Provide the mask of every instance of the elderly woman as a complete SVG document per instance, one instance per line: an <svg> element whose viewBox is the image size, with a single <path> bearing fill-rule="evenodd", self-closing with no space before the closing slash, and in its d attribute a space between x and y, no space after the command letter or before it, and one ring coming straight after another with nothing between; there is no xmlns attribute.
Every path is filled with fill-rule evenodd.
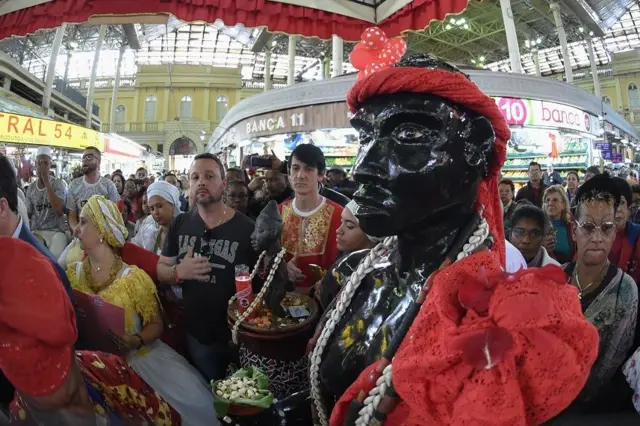
<svg viewBox="0 0 640 426"><path fill-rule="evenodd" d="M570 207L566 192L561 185L552 185L545 190L543 198L543 209L550 219L552 224L555 237L555 246L546 245L546 247L552 257L562 264L572 260L575 252L575 245L571 235L571 218L569 209Z"/></svg>
<svg viewBox="0 0 640 426"><path fill-rule="evenodd" d="M638 289L633 279L614 264L610 263L608 257L616 235L615 215L621 199L620 192L614 181L607 175L597 175L582 185L575 195L574 208L575 221L572 227L572 233L577 245L577 261L563 265L570 284L577 288L584 315L598 330L600 339L598 357L591 370L590 376L578 400L587 409L608 405L604 401L610 392L611 380L626 358L628 351L632 348L637 317L638 303Z"/></svg>
<svg viewBox="0 0 640 426"><path fill-rule="evenodd" d="M119 256L119 250L126 243L127 229L115 204L103 197L97 195L90 198L81 211L79 240L87 256L83 261L69 266L67 272L73 288L78 291L97 296L112 304L122 307L125 312L125 335L112 337L129 364L139 375L180 413L184 424L191 425L216 424L212 393L206 383L194 368L183 358L159 339L163 329L156 288L149 276L139 268L125 264Z"/></svg>

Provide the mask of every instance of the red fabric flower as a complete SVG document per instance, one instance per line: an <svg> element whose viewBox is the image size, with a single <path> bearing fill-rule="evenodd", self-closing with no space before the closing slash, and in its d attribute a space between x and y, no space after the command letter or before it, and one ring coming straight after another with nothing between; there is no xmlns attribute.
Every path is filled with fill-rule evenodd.
<svg viewBox="0 0 640 426"><path fill-rule="evenodd" d="M598 332L583 316L575 288L566 284L563 270L554 266L524 270L514 275L504 275L494 252L476 253L444 269L434 278L432 290L393 360L393 385L401 400L387 418L386 424L409 426L531 426L541 424L563 411L574 399L583 387L598 353ZM331 426L342 425L350 402L363 390L370 391L368 378L379 363L375 363L362 372L357 380L344 394L332 412ZM488 289L490 294L486 314L480 315L474 310L461 307L461 298L482 311ZM482 274L478 279L477 271L486 269L487 280Z"/></svg>
<svg viewBox="0 0 640 426"><path fill-rule="evenodd" d="M389 39L384 32L378 27L371 27L363 32L360 42L355 47L350 56L350 61L353 66L361 72L357 75L359 80L371 74L388 68L393 65L397 64L405 53L407 48L406 42L400 37Z"/></svg>

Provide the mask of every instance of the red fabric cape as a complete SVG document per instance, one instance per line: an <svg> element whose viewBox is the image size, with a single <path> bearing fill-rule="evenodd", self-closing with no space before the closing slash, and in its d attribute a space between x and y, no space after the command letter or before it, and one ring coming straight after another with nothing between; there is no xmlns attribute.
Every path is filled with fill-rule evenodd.
<svg viewBox="0 0 640 426"><path fill-rule="evenodd" d="M96 15L120 15L168 13L188 22L201 21L212 23L220 18L229 27L240 23L247 27L267 27L270 31L327 39L336 34L349 41L359 40L364 30L376 24L358 19L310 8L264 0L65 0L53 0L53 1L0 16L0 39L29 34L41 29L55 28L63 23L81 23ZM433 20L442 20L449 14L461 13L467 6L469 0L415 0L378 25L389 37L394 37L409 29L422 30Z"/></svg>

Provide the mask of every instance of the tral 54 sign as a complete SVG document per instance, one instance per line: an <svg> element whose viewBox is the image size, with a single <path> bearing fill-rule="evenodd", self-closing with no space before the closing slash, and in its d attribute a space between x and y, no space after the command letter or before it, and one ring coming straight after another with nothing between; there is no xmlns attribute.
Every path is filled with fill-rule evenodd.
<svg viewBox="0 0 640 426"><path fill-rule="evenodd" d="M598 117L573 107L556 103L536 100L515 98L494 98L502 114L505 118L508 124L517 125L540 126L545 126L570 129L593 134L598 134L599 121Z"/></svg>
<svg viewBox="0 0 640 426"><path fill-rule="evenodd" d="M94 146L102 151L104 148L104 143L98 132L90 129L66 123L8 113L0 112L0 141L36 145L44 145L68 148L81 150L89 146Z"/></svg>

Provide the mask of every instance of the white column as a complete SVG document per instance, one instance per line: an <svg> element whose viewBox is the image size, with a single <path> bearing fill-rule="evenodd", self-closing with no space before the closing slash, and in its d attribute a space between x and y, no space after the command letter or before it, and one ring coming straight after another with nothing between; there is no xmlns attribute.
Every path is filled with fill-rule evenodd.
<svg viewBox="0 0 640 426"><path fill-rule="evenodd" d="M288 56L288 75L287 84L292 86L295 82L295 66L296 44L296 35L289 35Z"/></svg>
<svg viewBox="0 0 640 426"><path fill-rule="evenodd" d="M564 63L566 79L568 83L572 83L573 79L571 63L571 59L569 53L567 44L567 40L564 28L560 11L560 7L558 3L551 3L550 7L553 14L558 33Z"/></svg>
<svg viewBox="0 0 640 426"><path fill-rule="evenodd" d="M109 133L114 133L115 128L116 110L118 103L118 98L120 79L121 67L123 56L127 47L123 45L120 47L114 83L113 85L112 98L109 126Z"/></svg>
<svg viewBox="0 0 640 426"><path fill-rule="evenodd" d="M65 68L64 79L66 83L68 80L69 71L71 58L72 58L72 53L70 52L67 53Z"/></svg>
<svg viewBox="0 0 640 426"><path fill-rule="evenodd" d="M49 110L53 86L53 82L55 77L55 69L57 60L64 36L66 28L66 24L63 23L56 31L52 48L46 77L42 103L42 107L45 113L48 114Z"/></svg>
<svg viewBox="0 0 640 426"><path fill-rule="evenodd" d="M538 49L534 49L532 52L533 59L535 68L535 72L536 76L541 76L540 61L540 57Z"/></svg>
<svg viewBox="0 0 640 426"><path fill-rule="evenodd" d="M5 75L3 83L3 89L10 91L11 88L12 78L9 77Z"/></svg>
<svg viewBox="0 0 640 426"><path fill-rule="evenodd" d="M593 80L594 88L594 92L595 96L601 99L601 91L596 61L593 47L592 38L588 37L586 40L587 44L587 51L590 59L591 71Z"/></svg>
<svg viewBox="0 0 640 426"><path fill-rule="evenodd" d="M264 91L266 92L272 88L271 63L272 52L270 47L267 47L265 54L265 60L264 83Z"/></svg>
<svg viewBox="0 0 640 426"><path fill-rule="evenodd" d="M504 26L505 28L507 43L511 67L511 71L514 73L522 73L522 67L517 34L512 12L510 0L500 0L501 7Z"/></svg>
<svg viewBox="0 0 640 426"><path fill-rule="evenodd" d="M340 76L342 74L342 70L344 50L343 40L337 35L333 35L332 40L332 50L333 68L331 76L334 77Z"/></svg>
<svg viewBox="0 0 640 426"><path fill-rule="evenodd" d="M92 68L87 94L86 111L87 109L86 123L86 127L91 128L92 120L93 92L94 94L95 82L100 58L100 54L103 41L106 33L107 27L106 25L101 25L99 31L99 35L96 46Z"/></svg>
<svg viewBox="0 0 640 426"><path fill-rule="evenodd" d="M328 58L326 57L324 57L322 58L321 59L320 65L321 69L321 79L324 80L328 79L327 69L326 65Z"/></svg>

